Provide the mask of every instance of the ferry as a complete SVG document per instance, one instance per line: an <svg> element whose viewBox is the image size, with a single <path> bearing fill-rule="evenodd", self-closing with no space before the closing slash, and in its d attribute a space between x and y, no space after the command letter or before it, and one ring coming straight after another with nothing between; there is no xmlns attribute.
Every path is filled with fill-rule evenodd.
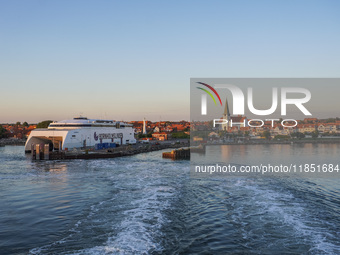
<svg viewBox="0 0 340 255"><path fill-rule="evenodd" d="M50 145L50 150L70 150L75 149L98 148L98 147L103 148L99 145L118 145L135 144L136 140L134 136L134 130L131 124L111 120L89 119L85 117L77 117L70 120L63 120L58 122L54 122L49 125L48 128L32 130L25 145L25 152L30 153L32 146L37 144L41 145L48 144Z"/></svg>

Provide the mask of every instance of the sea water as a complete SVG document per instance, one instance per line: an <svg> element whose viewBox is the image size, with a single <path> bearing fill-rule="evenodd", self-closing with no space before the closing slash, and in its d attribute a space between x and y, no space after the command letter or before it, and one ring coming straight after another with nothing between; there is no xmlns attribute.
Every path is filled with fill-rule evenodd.
<svg viewBox="0 0 340 255"><path fill-rule="evenodd" d="M0 147L0 254L7 254L340 254L340 188L339 179L319 178L280 178L242 177L191 178L189 161L173 161L169 159L162 159L160 151L113 159L87 160L31 161L30 155L25 155L23 146ZM207 149L207 154L212 153L217 157L231 163L236 159L242 160L247 163L258 161L267 153L272 157L290 162L301 158L300 154L292 153L293 148L283 148L278 145L241 145L244 147L222 148L212 147ZM308 153L308 147L304 149L307 158L329 159L338 160L340 149L339 145L325 147L313 144Z"/></svg>

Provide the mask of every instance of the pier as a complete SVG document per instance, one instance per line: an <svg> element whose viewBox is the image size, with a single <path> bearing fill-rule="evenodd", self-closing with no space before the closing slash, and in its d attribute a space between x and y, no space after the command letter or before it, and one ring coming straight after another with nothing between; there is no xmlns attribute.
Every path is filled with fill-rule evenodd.
<svg viewBox="0 0 340 255"><path fill-rule="evenodd" d="M174 160L185 159L190 159L190 153L205 153L206 147L205 145L200 145L198 146L190 147L186 148L182 148L173 150L170 152L163 152L162 157L165 158L169 158Z"/></svg>
<svg viewBox="0 0 340 255"><path fill-rule="evenodd" d="M116 148L112 148L103 150L85 149L77 149L66 151L49 151L49 145L40 145L38 144L32 145L31 152L32 160L60 160L83 159L103 159L120 157L133 155L172 148L177 148L184 147L190 145L187 143L177 143L173 144L169 143L162 144L145 144L131 145L121 146ZM187 157L190 158L190 155Z"/></svg>

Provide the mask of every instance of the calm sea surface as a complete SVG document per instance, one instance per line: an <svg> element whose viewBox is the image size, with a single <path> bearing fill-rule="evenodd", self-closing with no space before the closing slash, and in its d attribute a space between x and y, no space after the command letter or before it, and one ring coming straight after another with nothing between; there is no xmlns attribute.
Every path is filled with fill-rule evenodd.
<svg viewBox="0 0 340 255"><path fill-rule="evenodd" d="M161 151L121 158L98 160L49 161L35 162L25 155L23 146L0 147L0 254L340 254L340 179L314 178L256 178L252 177L214 178L190 178L190 163L186 161L173 161L161 158ZM291 145L262 145L252 146L243 145L237 146L208 147L206 156L213 155L220 161L249 164L259 162L264 157L274 162L322 162L327 161L340 162L340 145L302 145L298 147Z"/></svg>

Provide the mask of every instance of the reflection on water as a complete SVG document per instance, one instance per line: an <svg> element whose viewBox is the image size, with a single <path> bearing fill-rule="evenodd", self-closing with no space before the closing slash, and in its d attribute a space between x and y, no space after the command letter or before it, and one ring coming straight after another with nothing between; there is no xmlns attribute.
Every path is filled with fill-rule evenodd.
<svg viewBox="0 0 340 255"><path fill-rule="evenodd" d="M192 162L213 163L220 162L238 164L246 164L250 165L271 163L275 164L286 163L302 164L307 163L323 164L324 163L331 163L335 164L340 162L339 158L340 154L340 144L309 144L272 144L250 145L217 145L207 146L205 155L203 154L192 153L191 157Z"/></svg>
<svg viewBox="0 0 340 255"><path fill-rule="evenodd" d="M0 147L0 240L1 254L340 254L340 189L338 179L294 178L264 178L236 177L214 178L190 178L189 161L174 161L161 158L161 151L121 158L97 160L47 161L33 162L23 154L23 147ZM339 145L294 145L264 145L208 146L206 156L197 154L195 159L237 163L266 161L270 162L309 161L321 162L331 160L338 162Z"/></svg>

